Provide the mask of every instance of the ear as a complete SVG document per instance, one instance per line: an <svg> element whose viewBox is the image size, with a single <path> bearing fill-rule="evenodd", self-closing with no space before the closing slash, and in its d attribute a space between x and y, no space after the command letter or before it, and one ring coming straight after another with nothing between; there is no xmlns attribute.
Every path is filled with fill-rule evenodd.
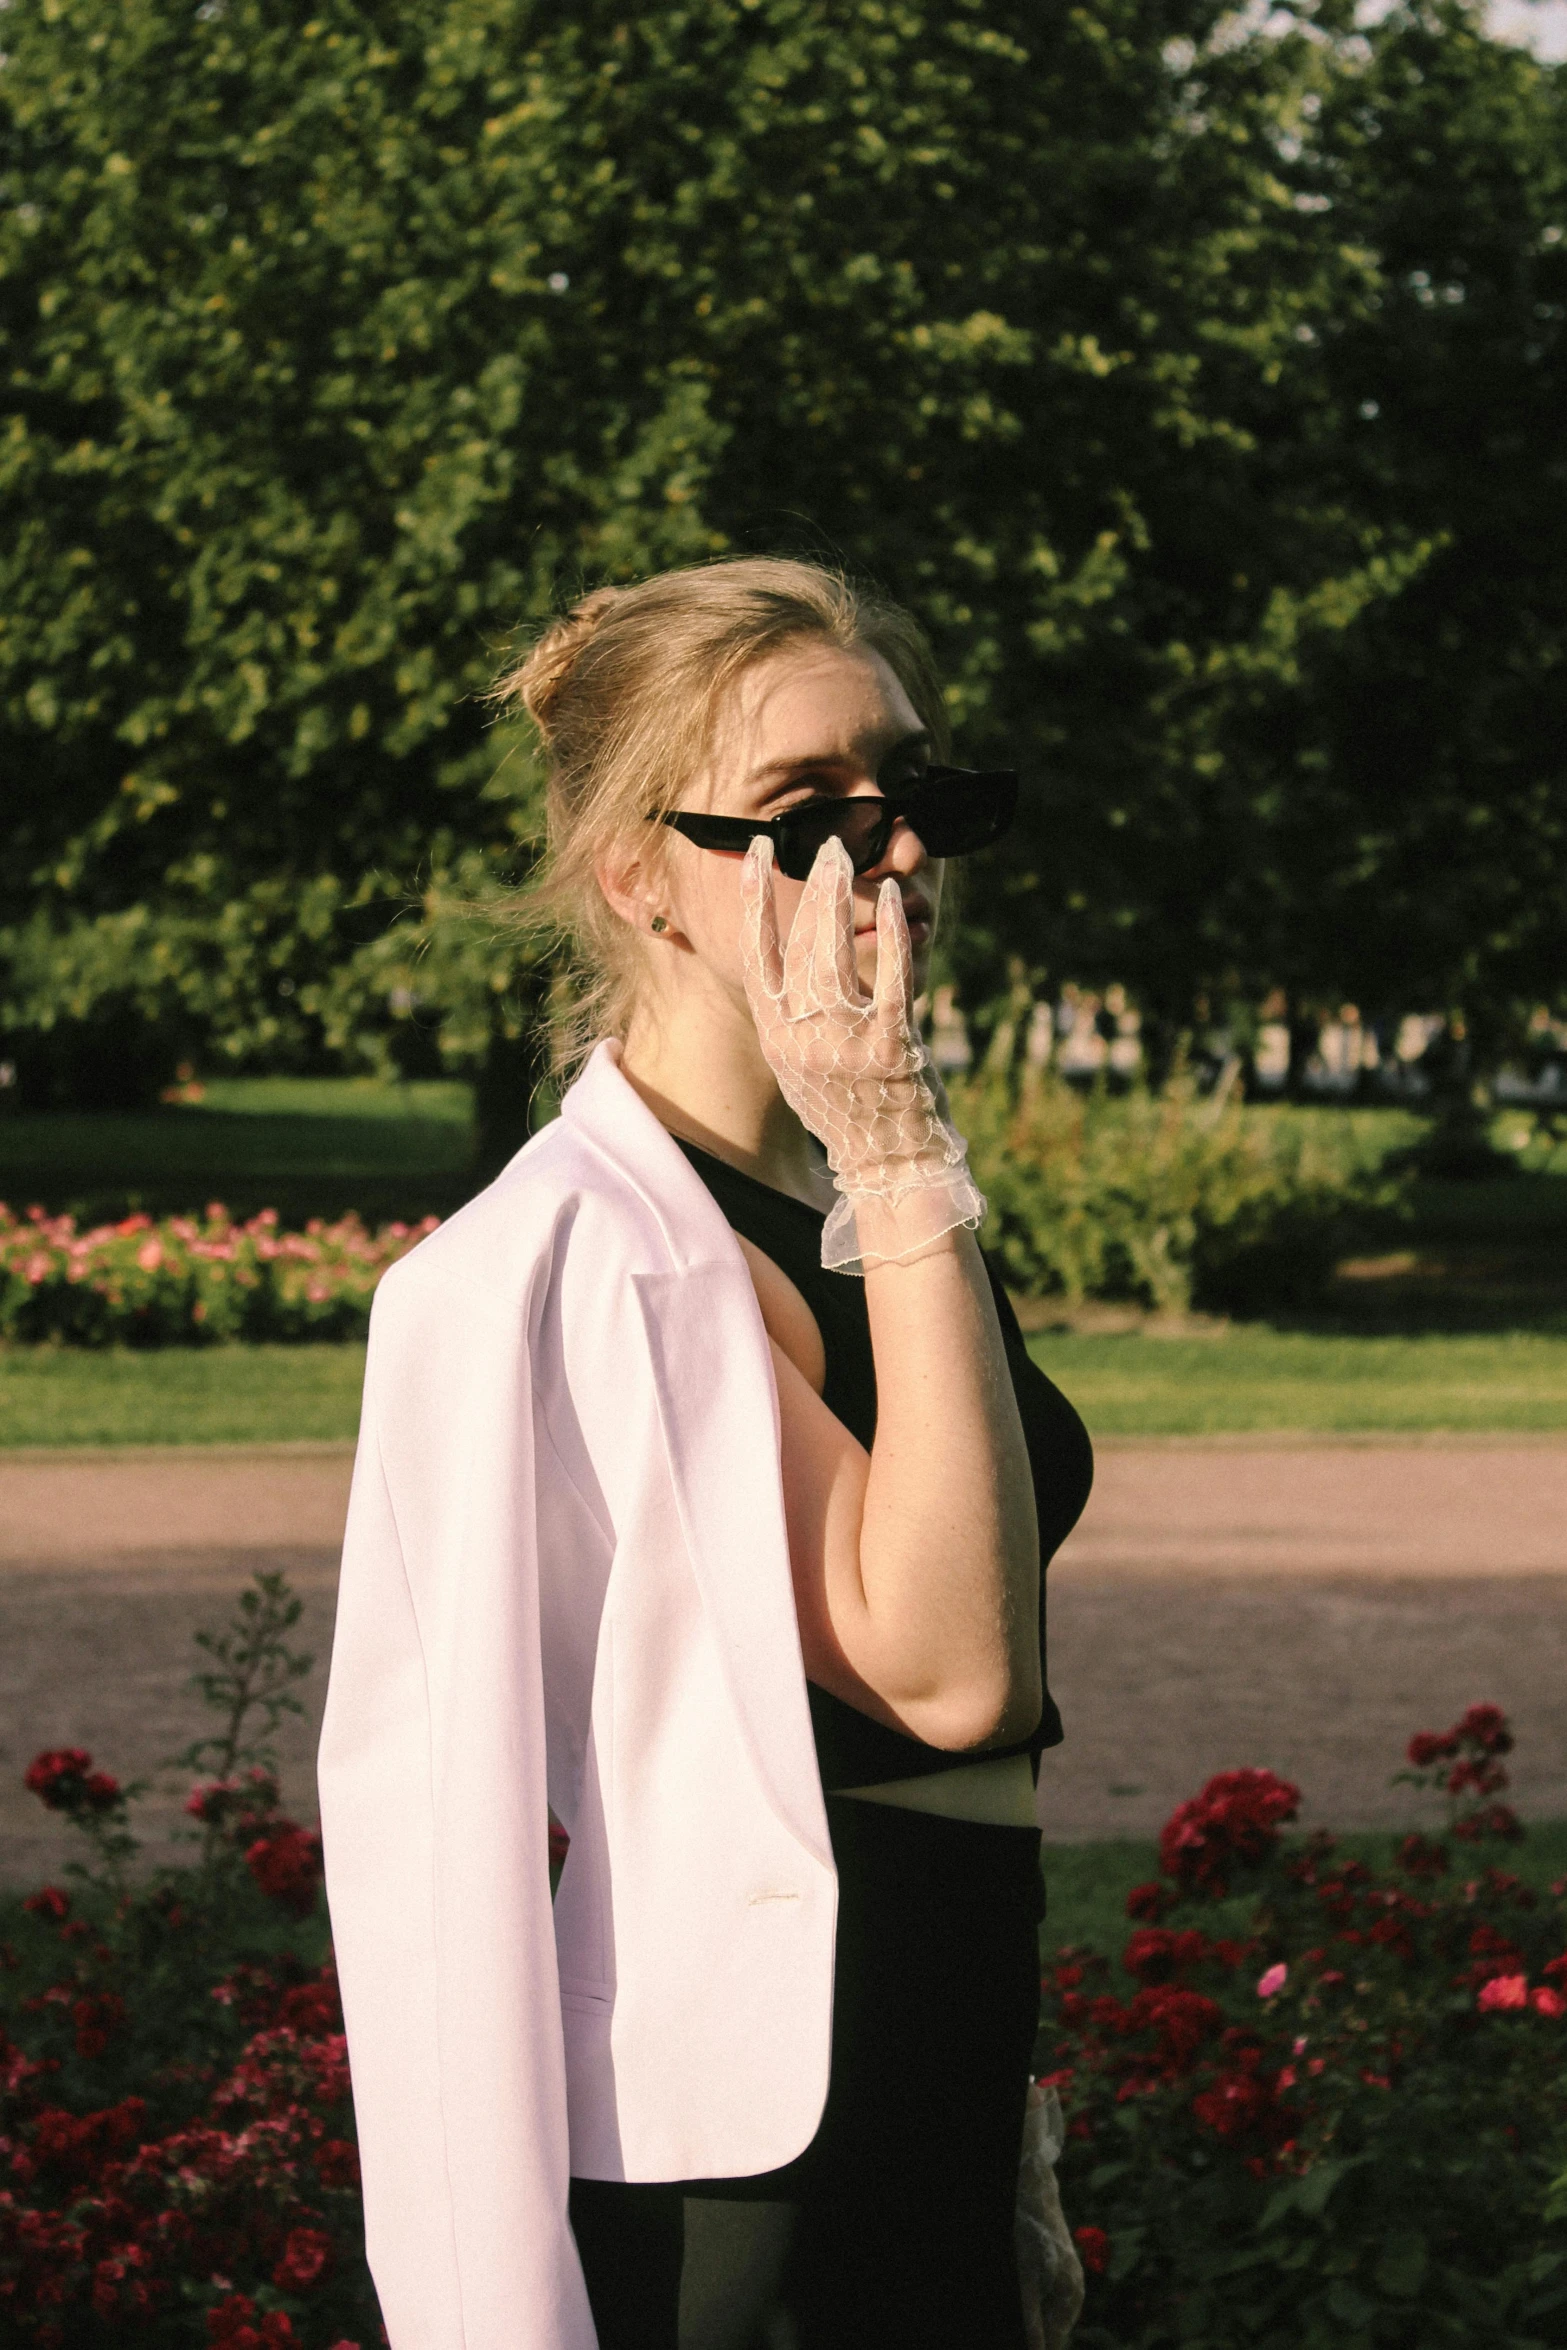
<svg viewBox="0 0 1567 2350"><path fill-rule="evenodd" d="M667 903L667 890L659 891L656 879L639 856L612 854L594 865L595 878L607 905L639 935L648 936L655 916L662 917L667 927L662 936L674 934Z"/></svg>

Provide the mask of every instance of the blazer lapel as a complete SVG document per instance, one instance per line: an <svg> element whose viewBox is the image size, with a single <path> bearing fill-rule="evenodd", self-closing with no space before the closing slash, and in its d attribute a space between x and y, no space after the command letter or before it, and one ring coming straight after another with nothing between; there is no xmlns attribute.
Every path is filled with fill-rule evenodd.
<svg viewBox="0 0 1567 2350"><path fill-rule="evenodd" d="M674 1262L671 1271L635 1275L676 1505L696 1581L758 1775L777 1814L800 1842L829 1868L832 1858L810 1718L790 1572L779 1461L777 1404L768 1343L748 1270L727 1221L679 1149L618 1070L618 1047L605 1043L566 1098L562 1112L632 1183L658 1215Z"/></svg>

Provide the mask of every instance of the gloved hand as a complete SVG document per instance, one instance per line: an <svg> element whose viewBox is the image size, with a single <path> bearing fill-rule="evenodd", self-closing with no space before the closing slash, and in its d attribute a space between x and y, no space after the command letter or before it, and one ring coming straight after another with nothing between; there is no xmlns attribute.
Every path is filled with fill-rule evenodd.
<svg viewBox="0 0 1567 2350"><path fill-rule="evenodd" d="M1062 2208L1055 2170L1065 2142L1065 2128L1057 2091L1029 2084L1014 2226L1028 2350L1062 2350L1082 2310L1086 2284L1080 2258Z"/></svg>
<svg viewBox="0 0 1567 2350"><path fill-rule="evenodd" d="M911 1007L912 959L899 884L889 876L877 899L877 967L873 995L865 998L855 961L852 863L841 840L829 837L816 857L784 949L780 951L773 891L771 842L758 835L742 868L744 981L762 1048L788 1104L824 1146L840 1197L827 1217L822 1242L822 1265L848 1273L912 1257L954 1226L978 1227L987 1206L968 1173L965 1144L937 1109Z"/></svg>

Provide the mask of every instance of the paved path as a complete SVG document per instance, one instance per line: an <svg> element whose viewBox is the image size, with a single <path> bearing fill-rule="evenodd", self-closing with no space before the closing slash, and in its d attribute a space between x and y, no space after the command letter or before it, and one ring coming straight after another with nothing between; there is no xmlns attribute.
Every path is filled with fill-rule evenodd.
<svg viewBox="0 0 1567 2350"><path fill-rule="evenodd" d="M1068 1721L1068 1745L1046 1759L1041 1802L1049 1834L1066 1839L1150 1833L1213 1769L1263 1761L1299 1780L1310 1817L1352 1827L1417 1819L1408 1791L1386 1786L1412 1728L1443 1725L1476 1696L1504 1704L1519 1730L1515 1793L1525 1816L1567 1817L1567 1444L1523 1440L1301 1444L1262 1439L1106 1445L1090 1511L1052 1570L1052 1678ZM183 1681L197 1660L189 1634L216 1621L256 1566L283 1566L306 1601L301 1637L325 1665L349 1464L346 1453L295 1451L0 1458L0 1884L58 1870L70 1846L18 1783L27 1759L44 1744L82 1743L123 1776L146 1774L201 1726ZM287 1743L286 1793L307 1815L313 1803L309 1763L324 1678L306 1684L314 1710ZM170 1780L156 1818L175 1824L179 1786Z"/></svg>

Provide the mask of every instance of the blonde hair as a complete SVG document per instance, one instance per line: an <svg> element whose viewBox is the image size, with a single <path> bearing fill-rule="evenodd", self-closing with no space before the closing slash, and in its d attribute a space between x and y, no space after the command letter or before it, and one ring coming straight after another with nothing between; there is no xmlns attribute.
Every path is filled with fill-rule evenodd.
<svg viewBox="0 0 1567 2350"><path fill-rule="evenodd" d="M784 558L737 558L656 575L630 587L596 589L549 626L497 683L493 697L505 710L526 712L536 733L546 766L546 847L525 899L527 918L553 926L569 948L549 1019L554 1070L567 1077L601 1037L625 1037L643 978L646 947L638 932L609 907L597 881L598 866L630 851L657 874L671 837L646 819L676 807L706 758L729 697L743 673L790 644L813 641L880 654L903 686L940 758L950 746L945 706L931 651L917 623L902 607L831 568Z"/></svg>

